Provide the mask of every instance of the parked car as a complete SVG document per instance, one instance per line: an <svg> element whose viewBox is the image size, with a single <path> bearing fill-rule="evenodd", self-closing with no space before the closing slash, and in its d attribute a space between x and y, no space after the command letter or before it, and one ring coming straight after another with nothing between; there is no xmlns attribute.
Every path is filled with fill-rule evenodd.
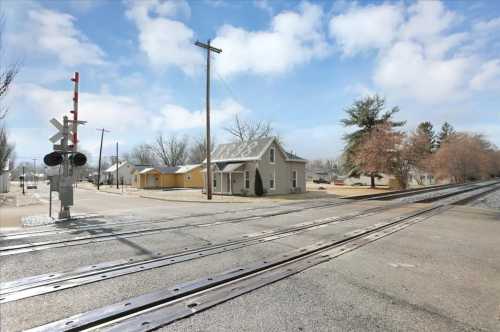
<svg viewBox="0 0 500 332"><path fill-rule="evenodd" d="M314 178L313 183L322 184L331 184L331 181L327 180L323 178L317 178L319 179L315 179Z"/></svg>

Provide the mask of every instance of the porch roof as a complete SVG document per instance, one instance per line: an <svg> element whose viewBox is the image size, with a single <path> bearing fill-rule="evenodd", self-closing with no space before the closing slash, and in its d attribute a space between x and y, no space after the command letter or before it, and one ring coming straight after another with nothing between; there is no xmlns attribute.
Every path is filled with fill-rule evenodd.
<svg viewBox="0 0 500 332"><path fill-rule="evenodd" d="M221 171L223 173L230 173L234 172L244 164L242 163L229 163L231 164L227 164Z"/></svg>

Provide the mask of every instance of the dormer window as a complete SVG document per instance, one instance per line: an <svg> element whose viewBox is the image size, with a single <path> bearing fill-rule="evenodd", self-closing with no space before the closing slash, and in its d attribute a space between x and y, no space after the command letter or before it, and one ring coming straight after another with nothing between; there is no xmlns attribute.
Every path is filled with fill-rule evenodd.
<svg viewBox="0 0 500 332"><path fill-rule="evenodd" d="M269 152L269 159L271 164L274 164L275 162L275 148L271 148Z"/></svg>

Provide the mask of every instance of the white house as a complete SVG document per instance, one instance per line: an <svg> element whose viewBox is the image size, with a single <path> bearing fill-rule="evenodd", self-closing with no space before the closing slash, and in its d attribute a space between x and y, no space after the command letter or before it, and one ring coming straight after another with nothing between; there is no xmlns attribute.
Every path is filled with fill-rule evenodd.
<svg viewBox="0 0 500 332"><path fill-rule="evenodd" d="M117 172L116 170L118 166L118 183L121 184L123 180L124 185L131 185L134 179L134 174L136 170L135 166L127 161L123 161L117 165L116 163L104 171L106 178L106 183L112 184L116 184L116 177Z"/></svg>
<svg viewBox="0 0 500 332"><path fill-rule="evenodd" d="M278 194L301 193L306 191L305 166L307 161L285 150L274 136L246 142L225 144L219 145L212 154L212 177L214 194L233 195L255 195L255 181L257 170L260 174L265 192L269 195ZM205 168L204 173L204 191L206 191L206 161L204 161Z"/></svg>

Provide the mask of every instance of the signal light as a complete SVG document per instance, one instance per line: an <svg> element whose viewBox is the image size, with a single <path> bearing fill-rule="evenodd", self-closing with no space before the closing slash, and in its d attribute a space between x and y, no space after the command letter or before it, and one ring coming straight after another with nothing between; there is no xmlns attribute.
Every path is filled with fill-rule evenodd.
<svg viewBox="0 0 500 332"><path fill-rule="evenodd" d="M63 160L63 158L62 153L58 151L54 151L44 156L44 163L48 166L56 166L61 164Z"/></svg>
<svg viewBox="0 0 500 332"><path fill-rule="evenodd" d="M82 166L86 164L87 160L86 156L83 154L78 152L76 153L70 157L70 159L73 165L76 166Z"/></svg>

